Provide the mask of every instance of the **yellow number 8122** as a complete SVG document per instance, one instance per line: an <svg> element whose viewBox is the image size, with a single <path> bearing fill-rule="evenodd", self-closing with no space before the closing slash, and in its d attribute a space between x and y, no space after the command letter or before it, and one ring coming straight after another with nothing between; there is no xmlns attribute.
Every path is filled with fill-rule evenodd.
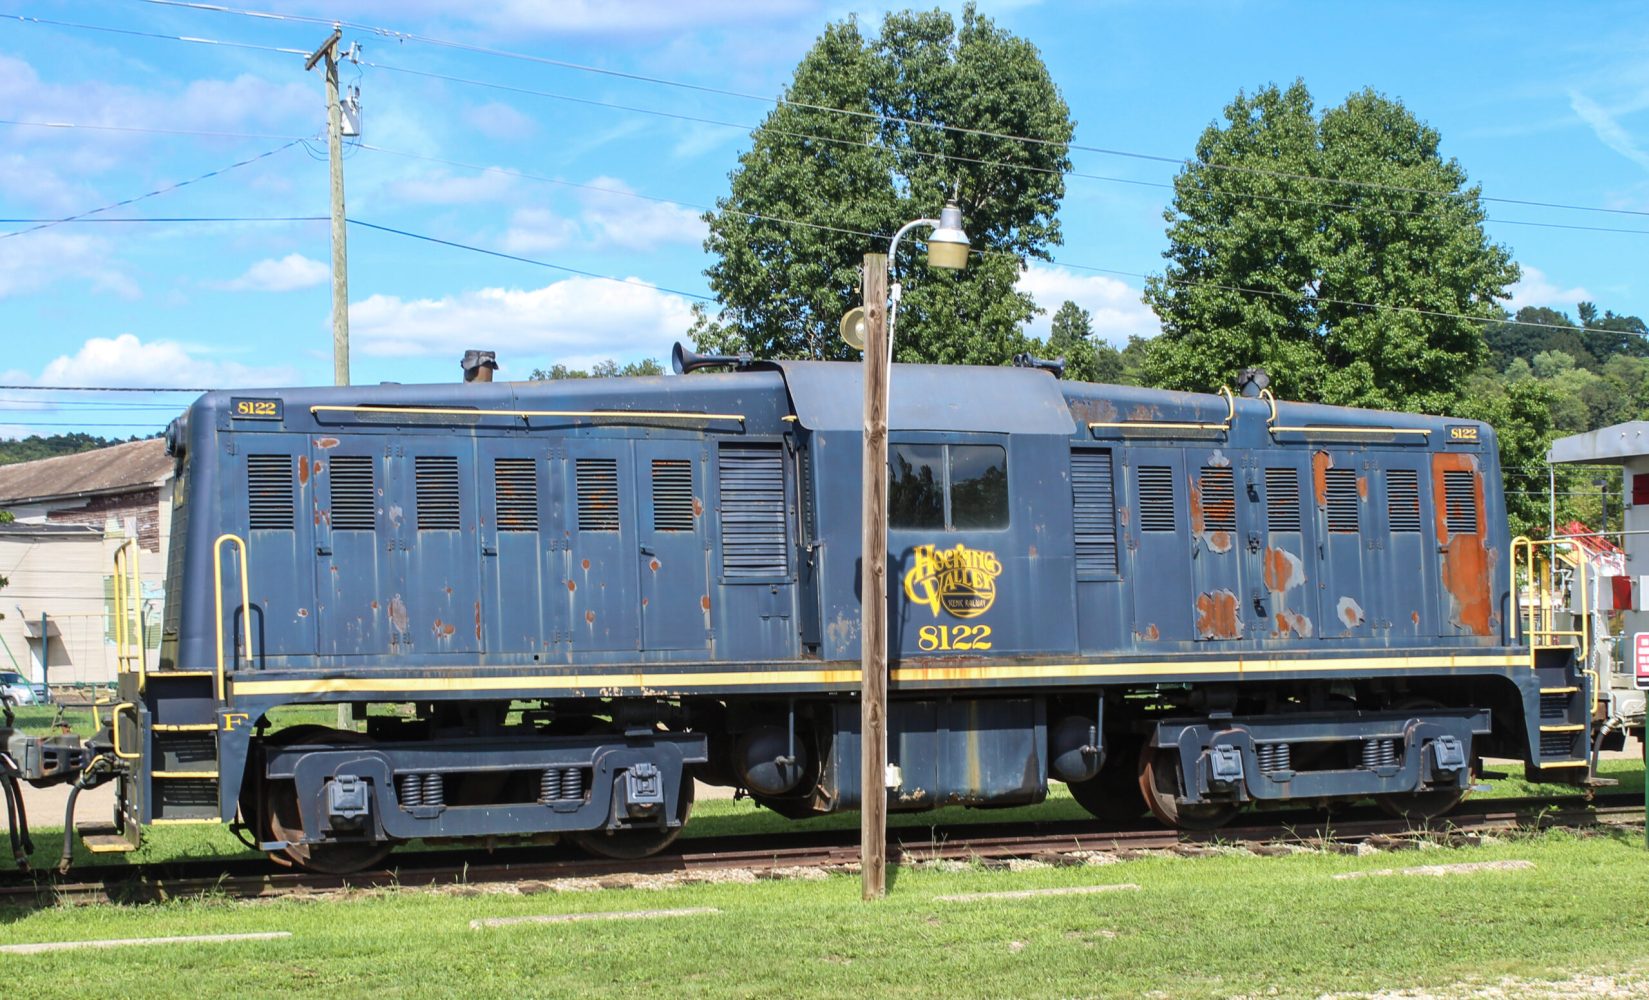
<svg viewBox="0 0 1649 1000"><path fill-rule="evenodd" d="M991 639L992 629L989 625L969 626L929 626L920 627L918 634L918 647L924 651L956 650L969 651L989 650L992 646Z"/></svg>

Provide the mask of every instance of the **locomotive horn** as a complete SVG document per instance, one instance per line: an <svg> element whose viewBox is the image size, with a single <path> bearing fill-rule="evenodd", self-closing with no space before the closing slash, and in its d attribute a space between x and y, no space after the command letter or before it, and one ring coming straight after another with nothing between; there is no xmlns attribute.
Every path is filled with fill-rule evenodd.
<svg viewBox="0 0 1649 1000"><path fill-rule="evenodd" d="M742 367L751 363L754 356L747 352L731 355L698 354L688 349L678 341L672 350L672 366L676 374L685 374L702 368L723 367Z"/></svg>
<svg viewBox="0 0 1649 1000"><path fill-rule="evenodd" d="M1053 359L1040 359L1028 353L1019 353L1012 358L1014 367L1035 368L1051 372L1056 379L1061 378L1066 365L1064 357Z"/></svg>

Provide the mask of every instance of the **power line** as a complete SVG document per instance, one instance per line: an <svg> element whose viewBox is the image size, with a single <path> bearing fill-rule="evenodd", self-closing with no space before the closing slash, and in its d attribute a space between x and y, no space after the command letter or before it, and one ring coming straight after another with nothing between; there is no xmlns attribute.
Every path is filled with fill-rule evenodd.
<svg viewBox="0 0 1649 1000"><path fill-rule="evenodd" d="M0 224L19 224L42 223L65 224L176 224L235 223L282 223L328 221L324 216L180 216L174 217L69 218L65 219L21 218L0 218Z"/></svg>
<svg viewBox="0 0 1649 1000"><path fill-rule="evenodd" d="M293 146L300 140L296 140L259 154L201 174L191 178L165 185L149 192L66 217L41 223L26 229L0 234L0 240L35 232L68 222L73 222L94 215L120 208L206 180L265 159Z"/></svg>
<svg viewBox="0 0 1649 1000"><path fill-rule="evenodd" d="M642 287L700 300L714 302L714 297L701 294L648 283L637 279L621 278L485 248L417 233L349 217L348 222L352 225L437 244L587 277Z"/></svg>
<svg viewBox="0 0 1649 1000"><path fill-rule="evenodd" d="M259 11L180 0L146 0L153 4L279 21L319 24L333 24L393 39L418 42L493 57L529 62L586 73L715 95L841 115L865 120L927 128L978 137L1057 147L1103 155L1186 166L1195 165L1221 171L1437 197L1460 198L1464 192L1435 190L1419 187L1324 176L1235 164L1202 163L1186 158L1004 133L867 111L834 107L754 94L471 44L379 26L320 17ZM1649 211L1477 195L1483 201L1562 210L1649 217Z"/></svg>
<svg viewBox="0 0 1649 1000"><path fill-rule="evenodd" d="M67 130L105 131L127 133L190 136L194 137L256 139L300 142L309 137L256 133L151 128L145 127L105 125L65 122L49 122L0 119L0 125Z"/></svg>
<svg viewBox="0 0 1649 1000"><path fill-rule="evenodd" d="M160 393L204 393L216 390L199 387L144 387L49 385L8 384L0 386L0 390L9 391L101 392Z"/></svg>
<svg viewBox="0 0 1649 1000"><path fill-rule="evenodd" d="M733 129L752 134L761 133L817 142L875 150L897 156L904 155L1028 173L1172 190L1173 183L1141 180L995 160L917 149L892 149L867 140L828 136L750 124L574 96L512 85L366 61L361 66L459 84L632 113ZM1363 210L1364 206L1350 204L1219 189L1195 192L1211 199L1219 195L1246 200L1355 211ZM1649 230L1588 226L1527 220L1513 220L1485 217L1484 222L1541 228L1649 235ZM1381 213L1427 218L1433 212L1380 206Z"/></svg>
<svg viewBox="0 0 1649 1000"><path fill-rule="evenodd" d="M29 23L172 41L256 50L285 54L308 56L304 50L275 47L251 43L187 36L172 35L106 26L62 21L32 16L0 13L0 20L13 20L23 23Z"/></svg>

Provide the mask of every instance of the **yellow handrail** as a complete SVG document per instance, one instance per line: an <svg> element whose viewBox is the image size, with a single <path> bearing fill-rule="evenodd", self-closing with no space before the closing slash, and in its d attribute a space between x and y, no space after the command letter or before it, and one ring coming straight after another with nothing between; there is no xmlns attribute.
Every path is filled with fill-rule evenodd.
<svg viewBox="0 0 1649 1000"><path fill-rule="evenodd" d="M1370 426L1317 425L1281 425L1277 423L1279 416L1275 397L1268 388L1260 390L1259 398L1268 404L1270 412L1267 421L1267 428L1269 433L1290 432L1317 434L1364 434L1372 436L1386 434L1402 434L1417 435L1429 437L1433 430L1424 428L1405 428Z"/></svg>
<svg viewBox="0 0 1649 1000"><path fill-rule="evenodd" d="M121 746L119 717L121 712L128 709L135 710L135 703L129 702L123 702L113 706L111 713L111 727L113 738L113 746L116 757L125 760L137 760L141 758L141 752L128 753L124 752Z"/></svg>
<svg viewBox="0 0 1649 1000"><path fill-rule="evenodd" d="M117 672L130 673L133 659L139 676L138 689L140 693L146 688L146 660L140 566L140 548L133 539L127 539L115 551L113 581L115 612L114 632L117 649ZM128 623L135 631L135 651L128 631ZM129 606L134 616L129 624L127 616Z"/></svg>
<svg viewBox="0 0 1649 1000"><path fill-rule="evenodd" d="M1089 431L1104 428L1151 431L1156 430L1180 430L1228 432L1235 422L1235 396L1228 387L1221 386L1217 394L1226 400L1228 413L1224 422L1179 422L1148 420L1110 421L1092 421L1087 424Z"/></svg>
<svg viewBox="0 0 1649 1000"><path fill-rule="evenodd" d="M223 600L221 552L225 542L232 542L239 551L239 578L241 593L243 639L243 651L250 662L252 653L247 549L244 540L231 533L225 533L217 538L213 547L216 642L216 697L221 702L225 696L225 676Z"/></svg>
<svg viewBox="0 0 1649 1000"><path fill-rule="evenodd" d="M1557 539L1533 540L1523 535L1512 540L1510 551L1512 570L1513 627L1521 632L1512 638L1526 640L1530 650L1530 667L1534 667L1538 648L1565 645L1574 647L1583 671L1587 669L1591 641L1590 597L1585 556L1570 556L1562 547L1571 543ZM1580 597L1579 628L1559 629L1556 623L1557 607L1552 598L1552 562L1559 558L1575 567ZM1530 603L1525 603L1523 593L1525 584L1532 593ZM1536 563L1536 549L1546 549L1545 557ZM1520 549L1524 558L1519 561Z"/></svg>
<svg viewBox="0 0 1649 1000"><path fill-rule="evenodd" d="M512 410L456 408L412 406L314 405L309 408L312 415L324 412L339 412L485 417L503 416L527 419L535 417L596 419L601 418L658 419L688 419L706 421L724 420L744 423L746 418L741 414L693 412L689 411L587 410Z"/></svg>

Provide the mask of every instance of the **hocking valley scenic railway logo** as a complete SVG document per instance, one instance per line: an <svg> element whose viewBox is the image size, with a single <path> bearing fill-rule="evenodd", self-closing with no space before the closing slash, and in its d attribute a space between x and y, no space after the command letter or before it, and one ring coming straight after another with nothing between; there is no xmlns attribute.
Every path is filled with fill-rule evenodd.
<svg viewBox="0 0 1649 1000"><path fill-rule="evenodd" d="M970 549L961 543L950 549L941 549L935 545L918 545L912 551L911 564L903 579L904 592L912 602L927 606L937 618L942 610L959 619L976 618L991 609L996 597L996 579L1003 569L994 552Z"/></svg>

